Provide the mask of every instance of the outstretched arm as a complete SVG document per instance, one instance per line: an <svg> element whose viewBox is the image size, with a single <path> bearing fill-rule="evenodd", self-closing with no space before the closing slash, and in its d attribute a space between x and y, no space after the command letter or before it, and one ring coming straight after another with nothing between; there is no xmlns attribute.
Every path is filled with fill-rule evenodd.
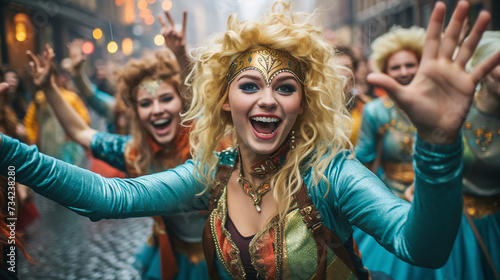
<svg viewBox="0 0 500 280"><path fill-rule="evenodd" d="M455 56L456 49L460 42L460 33L468 12L469 3L460 0L441 41L441 29L444 21L445 7L441 1L437 3L431 16L419 69L413 81L407 86L400 85L395 80L384 74L371 74L367 80L377 86L384 87L405 112L417 128L418 136L416 140L414 161L415 181L414 199L411 205L395 201L378 190L379 196L374 191L376 182L365 184L365 188L352 188L353 192L360 191L357 197L365 198L345 210L353 223L372 235L389 250L395 253L406 261L435 268L443 265L447 259L460 224L462 209L461 176L462 166L461 157L462 153L460 131L472 101L476 85L487 73L500 63L500 51L481 63L470 73L466 72L465 67L487 26L490 16L487 12L481 12L468 38L461 46ZM355 201L353 197L345 196L346 201ZM431 258L429 252L434 253Z"/></svg>
<svg viewBox="0 0 500 280"><path fill-rule="evenodd" d="M91 139L97 131L89 127L89 126L85 121L63 97L56 84L53 77L50 72L50 68L52 64L55 55L51 47L46 43L45 50L39 60L31 51L27 51L27 54L31 61L30 65L34 83L42 89L45 94L48 101L55 113L66 133L70 137L81 145L88 149L90 148Z"/></svg>
<svg viewBox="0 0 500 280"><path fill-rule="evenodd" d="M487 73L500 63L500 52L493 55L481 63L470 73L465 70L466 63L470 58L488 24L490 17L489 13L484 11L479 14L478 18L467 39L460 47L456 56L454 54L459 42L463 23L466 19L469 7L468 2L460 0L441 41L441 34L446 8L442 2L437 2L430 19L419 69L413 81L407 86L400 85L395 80L384 74L378 73L368 75L368 81L376 86L383 87L406 113L416 127L419 137L430 143L445 144L453 143L458 136L471 104L476 85Z"/></svg>
<svg viewBox="0 0 500 280"><path fill-rule="evenodd" d="M70 209L95 221L101 219L164 215L207 209L208 193L202 196L197 196L205 187L193 177L193 162L189 161L171 170L132 179L105 178L100 175L39 153L36 146L28 146L0 133L1 142L0 147L0 175L6 175L11 170L15 170L15 180L31 188L36 192Z"/></svg>

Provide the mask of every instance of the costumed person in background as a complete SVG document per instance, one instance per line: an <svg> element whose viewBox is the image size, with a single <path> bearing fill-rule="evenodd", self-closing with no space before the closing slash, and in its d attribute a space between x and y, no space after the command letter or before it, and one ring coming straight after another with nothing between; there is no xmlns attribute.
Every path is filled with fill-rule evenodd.
<svg viewBox="0 0 500 280"><path fill-rule="evenodd" d="M303 279L368 278L368 274L352 249L352 224L368 232L393 253L404 260L420 266L439 267L445 263L459 226L462 211L461 168L462 143L460 131L477 84L482 77L500 62L500 52L482 62L469 74L465 67L489 21L489 13L482 12L457 57L453 57L461 24L468 12L469 3L460 1L441 42L441 31L445 14L445 4L438 2L431 16L420 68L411 84L404 86L385 74L370 74L369 82L386 89L416 126L415 156L415 198L412 204L397 197L370 171L350 156L346 120L348 113L344 102L343 84L333 64L333 54L321 35L322 28L314 25L319 19L318 15L292 14L288 3L278 2L270 14L261 20L239 22L235 15L229 18L226 32L197 50L192 71L187 80L193 94L192 103L185 116L185 123L197 121L189 135L194 158L171 170L132 179L109 179L39 153L35 147L29 147L5 135L0 135L0 173L5 174L7 165L15 166L20 180L40 193L93 220L170 214L194 210L211 210L204 232L204 249L210 276L226 279L263 279L286 278ZM226 133L234 134L237 147L213 154ZM445 112L454 111L459 119L451 121ZM35 69L42 76L48 75L46 69ZM51 53L47 50L43 56L50 60ZM442 137L433 137L438 128Z"/></svg>
<svg viewBox="0 0 500 280"><path fill-rule="evenodd" d="M361 125L362 116L364 105L372 99L363 93L356 91L356 81L354 78L354 74L358 69L359 61L355 55L354 52L350 46L340 45L335 47L335 51L337 52L336 63L346 67L350 72L342 71L339 73L348 78L346 87L344 90L346 94L347 108L351 114L352 122L352 132L350 137L350 141L354 147L356 146L359 136L359 132Z"/></svg>
<svg viewBox="0 0 500 280"><path fill-rule="evenodd" d="M91 83L85 71L84 66L86 58L82 51L83 40L76 39L67 44L69 55L69 59L71 62L68 70L71 74L75 85L80 95L89 107L97 114L97 118L103 118L107 132L115 133L116 124L119 118L125 118L126 114L125 105L120 97L117 103L115 97L98 89L96 85ZM124 172L117 169L101 160L90 156L89 161L88 169L98 173L106 177L118 177L122 178L126 176Z"/></svg>
<svg viewBox="0 0 500 280"><path fill-rule="evenodd" d="M6 94L11 95L11 99L10 106L16 114L19 122L22 122L24 119L28 105L31 101L32 97L30 93L26 92L25 88L16 71L12 69L8 68L3 71L3 78L5 82L9 84L9 87Z"/></svg>
<svg viewBox="0 0 500 280"><path fill-rule="evenodd" d="M475 95L463 128L464 151L463 158L464 171L463 178L464 215L462 219L462 223L448 262L444 267L436 272L440 279L500 279L500 176L499 172L500 168L500 63L481 80L479 89ZM500 31L486 31L469 63L471 71L496 52L500 51Z"/></svg>
<svg viewBox="0 0 500 280"><path fill-rule="evenodd" d="M31 190L15 181L15 169L10 167L6 176L0 176L0 203L1 207L0 212L0 279L18 279L18 265L19 257L17 248L20 248L25 258L30 262L34 262L26 252L22 244L22 232L30 221L26 221L26 218L36 218L34 217L19 216L20 211L27 211L22 209L26 206L26 192ZM9 107L8 92L11 85L7 83L0 83L0 132L13 137L18 137L16 127L21 124L17 122L15 112Z"/></svg>
<svg viewBox="0 0 500 280"><path fill-rule="evenodd" d="M500 113L498 109L500 105L497 94L500 90L498 86L500 80L499 76L494 76L500 67L499 65L481 81L481 90L476 94L463 130L464 142L464 207L478 225L479 231L471 229L474 225L466 212L462 218L461 226L448 260L446 264L440 269L428 269L414 266L404 262L394 256L377 244L375 240L363 233L356 231L354 235L363 256L364 265L371 269L384 272L397 279L497 279L500 262L500 257L497 249L500 245L499 198L499 192L494 190L498 180L497 175L500 165L493 148L490 152L484 153L495 135L500 135L498 131L486 127L499 127ZM470 61L470 66L474 67L487 58L500 50L500 33L496 32L486 31L483 37ZM410 186L406 192L405 197L412 201L414 188ZM474 129L472 123L482 123L476 125ZM477 108L484 108L483 112ZM483 236L488 241L483 241Z"/></svg>
<svg viewBox="0 0 500 280"><path fill-rule="evenodd" d="M117 96L121 97L127 106L128 115L131 122L131 137L103 132L99 132L89 127L62 97L55 87L47 80L39 80L35 82L43 87L48 100L68 135L82 146L92 151L93 156L104 161L125 172L132 178L176 167L191 158L188 135L189 128L181 125L180 114L185 108L186 101L179 91L180 83L180 71L175 57L169 49L164 49L139 59L130 60L120 73L117 86ZM141 274L143 279L203 279L208 277L201 241L203 227L208 216L204 213L193 212L154 218L153 234L141 250L134 264ZM30 57L36 61L37 57Z"/></svg>
<svg viewBox="0 0 500 280"><path fill-rule="evenodd" d="M360 245L361 252L366 252L363 256L364 264L370 269L378 270L388 274L397 279L434 279L438 280L451 279L499 279L500 261L500 253L498 249L500 245L500 191L498 187L500 164L499 158L500 150L498 140L500 133L500 65L498 65L481 80L479 89L475 95L463 128L463 136L464 146L463 163L464 167L463 180L464 214L462 218L461 225L448 260L442 268L436 269L429 269L413 266L396 258L387 251L376 245L374 240L365 239ZM489 57L500 50L500 31L486 31L469 63L470 70ZM410 202L413 198L414 187L410 187L407 192Z"/></svg>
<svg viewBox="0 0 500 280"><path fill-rule="evenodd" d="M47 103L44 91L41 89L36 92L32 101L29 105L24 120L24 124L26 128L28 143L37 145L40 151L69 163L84 167L87 165L86 154L82 147L76 143L69 140L54 113L52 109ZM64 98L84 120L86 124L90 124L90 120L89 113L84 103L76 93L61 87L57 69L55 65L45 65L43 66L51 70L52 74L60 92ZM36 73L32 74L34 81L40 78Z"/></svg>
<svg viewBox="0 0 500 280"><path fill-rule="evenodd" d="M397 107L389 96L385 95L367 104L364 108L359 139L355 150L357 159L375 173L379 174L383 182L398 196L403 196L404 191L413 183L414 173L412 164L413 152L413 139L415 128L403 110ZM408 85L416 75L424 46L425 32L423 28L414 27L407 29L395 27L388 32L377 38L372 44L372 57L379 72L389 75L402 85Z"/></svg>
<svg viewBox="0 0 500 280"><path fill-rule="evenodd" d="M7 83L9 86L0 97L0 132L24 142L26 142L26 130L22 124L20 123L14 110L9 106L12 104L11 100L14 96L11 90L11 84ZM34 222L39 217L39 213L32 199L33 198L33 194L32 190L22 184L16 183L15 188L16 186L16 215L17 219L16 224L16 231L20 233L24 232L28 226ZM5 212L5 209L1 210Z"/></svg>

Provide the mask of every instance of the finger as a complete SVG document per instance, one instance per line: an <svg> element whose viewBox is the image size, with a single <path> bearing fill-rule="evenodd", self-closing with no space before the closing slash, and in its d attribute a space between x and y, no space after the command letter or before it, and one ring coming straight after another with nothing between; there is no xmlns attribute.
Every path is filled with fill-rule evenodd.
<svg viewBox="0 0 500 280"><path fill-rule="evenodd" d="M0 94L1 94L6 91L9 87L9 84L5 83L7 82L3 82L1 83L0 84Z"/></svg>
<svg viewBox="0 0 500 280"><path fill-rule="evenodd" d="M469 6L468 2L464 1L459 1L447 28L446 28L445 32L439 52L439 57L443 58L452 59L452 57L458 44L459 38L463 24L467 16Z"/></svg>
<svg viewBox="0 0 500 280"><path fill-rule="evenodd" d="M487 58L487 59L476 66L471 73L471 76L475 84L476 83L477 83L490 72L496 67L500 65L500 51L497 52L497 53Z"/></svg>
<svg viewBox="0 0 500 280"><path fill-rule="evenodd" d="M175 26L175 24L173 20L173 19L168 11L165 11L165 14L172 28L176 27Z"/></svg>
<svg viewBox="0 0 500 280"><path fill-rule="evenodd" d="M487 28L489 21L491 16L487 12L483 11L479 15L475 25L474 25L472 30L468 38L464 42L457 55L456 61L464 68L470 58L473 54L480 40L482 35Z"/></svg>
<svg viewBox="0 0 500 280"><path fill-rule="evenodd" d="M440 43L441 33L442 28L446 9L445 5L441 2L437 2L431 15L428 26L424 46L422 56L422 61L429 59L433 59L437 58Z"/></svg>
<svg viewBox="0 0 500 280"><path fill-rule="evenodd" d="M31 61L29 64L31 69L32 74L33 73L37 71L40 67L40 62L37 56L34 54L29 50L26 53Z"/></svg>
<svg viewBox="0 0 500 280"><path fill-rule="evenodd" d="M162 15L160 14L158 14L157 18L160 23L163 29L164 28L168 28L168 27Z"/></svg>
<svg viewBox="0 0 500 280"><path fill-rule="evenodd" d="M382 88L387 91L387 92L390 96L394 97L395 101L397 102L401 100L401 96L398 93L401 91L402 87L398 82L389 76L385 74L381 73L370 73L367 77L367 82L375 86Z"/></svg>
<svg viewBox="0 0 500 280"><path fill-rule="evenodd" d="M55 56L54 50L53 49L49 44L45 44L45 51L43 56L45 61L43 62L48 63L50 63L53 59Z"/></svg>
<svg viewBox="0 0 500 280"><path fill-rule="evenodd" d="M470 28L469 23L470 25L469 17L467 16L464 21L461 30L458 43L459 45L462 44L465 39Z"/></svg>
<svg viewBox="0 0 500 280"><path fill-rule="evenodd" d="M185 34L185 33L187 22L187 12L185 9L183 12L182 28L181 32L183 33L181 34Z"/></svg>

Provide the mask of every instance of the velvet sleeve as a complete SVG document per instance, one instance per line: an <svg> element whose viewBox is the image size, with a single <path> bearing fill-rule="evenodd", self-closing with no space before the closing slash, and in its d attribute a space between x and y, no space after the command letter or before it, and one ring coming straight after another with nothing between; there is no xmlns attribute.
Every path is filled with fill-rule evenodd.
<svg viewBox="0 0 500 280"><path fill-rule="evenodd" d="M113 122L113 110L115 103L115 98L107 93L100 91L95 84L91 84L91 90L94 94L86 98L86 102L101 116L105 117L108 122Z"/></svg>
<svg viewBox="0 0 500 280"><path fill-rule="evenodd" d="M362 117L361 126L359 133L358 143L355 149L356 153L356 156L360 162L365 163L371 162L376 159L377 153L377 132L380 125L377 122L377 117L376 106L381 100L375 100L366 104L364 108Z"/></svg>
<svg viewBox="0 0 500 280"><path fill-rule="evenodd" d="M462 184L461 137L458 137L456 142L450 145L439 145L427 143L417 137L415 147L414 161L415 177L415 194L412 204L397 197L371 172L358 161L349 159L344 155L337 156L324 174L330 184L330 190L324 183L310 190L315 203L325 219L325 224L336 232L342 240L346 240L352 232L351 225L355 225L375 238L380 244L400 258L412 264L433 268L441 267L447 260L460 224L462 209L462 199L461 188Z"/></svg>
<svg viewBox="0 0 500 280"><path fill-rule="evenodd" d="M40 153L35 146L28 146L7 136L0 134L3 140L0 146L0 174L6 175L10 165L15 169L15 176L17 181L30 187L36 192L80 214L88 217L92 220L161 215L173 214L188 211L207 209L208 201L208 195L196 196L204 190L203 184L196 180L193 173L194 165L192 161L188 161L184 164L170 170L154 174L131 179L105 178L89 171L66 163Z"/></svg>
<svg viewBox="0 0 500 280"><path fill-rule="evenodd" d="M105 162L121 171L127 172L126 168L125 159L125 148L132 138L129 136L122 135L103 132L97 132L92 138L90 148L91 146L92 155L96 158L104 161Z"/></svg>

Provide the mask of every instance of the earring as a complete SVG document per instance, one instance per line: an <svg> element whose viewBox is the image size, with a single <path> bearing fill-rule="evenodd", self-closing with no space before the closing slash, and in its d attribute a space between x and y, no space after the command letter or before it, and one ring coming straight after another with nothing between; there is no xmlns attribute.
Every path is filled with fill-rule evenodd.
<svg viewBox="0 0 500 280"><path fill-rule="evenodd" d="M292 150L295 149L295 133L293 129L291 132L291 148Z"/></svg>

